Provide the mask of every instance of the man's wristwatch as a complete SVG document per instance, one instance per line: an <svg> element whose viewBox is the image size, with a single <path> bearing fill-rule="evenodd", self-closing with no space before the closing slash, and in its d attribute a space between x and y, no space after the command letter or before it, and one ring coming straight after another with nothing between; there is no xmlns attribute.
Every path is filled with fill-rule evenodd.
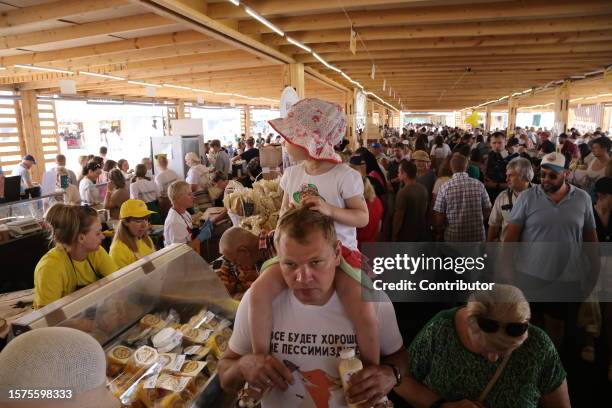
<svg viewBox="0 0 612 408"><path fill-rule="evenodd" d="M400 370L399 369L399 368L392 364L388 363L384 363L381 365L387 366L391 368L394 374L396 381L396 385L395 383L394 388L400 385L402 379Z"/></svg>
<svg viewBox="0 0 612 408"><path fill-rule="evenodd" d="M440 398L431 404L429 408L441 408L443 404L447 402L447 401L442 398Z"/></svg>

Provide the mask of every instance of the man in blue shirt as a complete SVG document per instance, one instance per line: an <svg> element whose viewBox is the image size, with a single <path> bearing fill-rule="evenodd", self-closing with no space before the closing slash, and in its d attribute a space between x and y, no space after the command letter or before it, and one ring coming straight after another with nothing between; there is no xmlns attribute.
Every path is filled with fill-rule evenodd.
<svg viewBox="0 0 612 408"><path fill-rule="evenodd" d="M567 289L569 294L582 286L581 282L588 281L589 277L584 275L581 242L597 242L596 226L590 196L584 191L569 184L566 180L570 173L567 169L565 156L556 152L545 155L542 159L540 175L542 183L522 193L518 198L511 212L505 242L531 242L536 243L527 247L522 247L520 255L516 257L516 270L520 273L524 287L539 288L553 285ZM535 319L543 318L545 329L555 343L559 348L563 340L565 326L574 327L579 303L565 302L550 303L532 303L532 311Z"/></svg>

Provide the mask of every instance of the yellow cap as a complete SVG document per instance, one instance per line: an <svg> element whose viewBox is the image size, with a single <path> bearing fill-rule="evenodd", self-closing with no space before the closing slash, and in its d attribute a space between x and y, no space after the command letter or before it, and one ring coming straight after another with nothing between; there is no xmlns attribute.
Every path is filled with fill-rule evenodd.
<svg viewBox="0 0 612 408"><path fill-rule="evenodd" d="M123 219L131 217L136 218L143 218L155 213L154 211L150 211L147 207L144 201L135 199L129 199L123 203L120 209L120 218Z"/></svg>

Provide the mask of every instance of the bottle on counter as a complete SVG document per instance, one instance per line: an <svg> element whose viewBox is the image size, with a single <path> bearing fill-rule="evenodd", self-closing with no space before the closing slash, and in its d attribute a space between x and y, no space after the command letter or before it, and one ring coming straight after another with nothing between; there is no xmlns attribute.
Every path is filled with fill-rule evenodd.
<svg viewBox="0 0 612 408"><path fill-rule="evenodd" d="M361 361L356 357L354 348L350 348L340 351L340 361L338 369L345 395L345 399L349 387L349 383L351 376L363 369L363 365ZM346 403L349 408L356 408L359 404L350 404Z"/></svg>

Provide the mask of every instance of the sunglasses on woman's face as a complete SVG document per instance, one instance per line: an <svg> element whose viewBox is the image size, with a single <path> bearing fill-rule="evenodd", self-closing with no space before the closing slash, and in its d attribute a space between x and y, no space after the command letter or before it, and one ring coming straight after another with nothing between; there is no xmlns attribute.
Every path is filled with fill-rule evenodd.
<svg viewBox="0 0 612 408"><path fill-rule="evenodd" d="M503 327L506 335L513 337L519 337L523 335L528 329L528 322L520 323L501 323L495 320L484 318L478 318L477 321L479 327L483 332L488 333L495 333L499 331Z"/></svg>

